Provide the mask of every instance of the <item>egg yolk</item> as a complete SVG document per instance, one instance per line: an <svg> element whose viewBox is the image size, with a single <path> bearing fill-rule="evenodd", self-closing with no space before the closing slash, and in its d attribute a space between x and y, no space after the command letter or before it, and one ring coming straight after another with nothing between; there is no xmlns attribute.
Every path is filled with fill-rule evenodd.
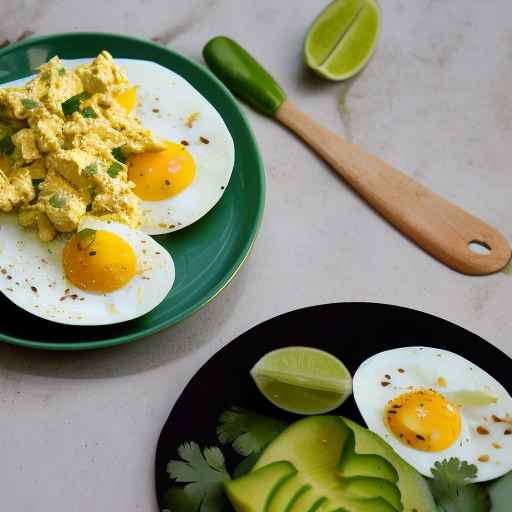
<svg viewBox="0 0 512 512"><path fill-rule="evenodd" d="M166 149L160 152L136 154L131 156L128 161L128 177L135 185L134 192L139 198L149 201L159 201L173 197L189 186L195 175L195 163L191 155L183 145L170 142L166 142Z"/></svg>
<svg viewBox="0 0 512 512"><path fill-rule="evenodd" d="M127 113L131 113L135 107L137 98L137 87L132 87L121 93L116 95L114 98L127 112Z"/></svg>
<svg viewBox="0 0 512 512"><path fill-rule="evenodd" d="M416 390L402 394L387 403L384 416L385 423L392 434L405 445L422 451L433 452L444 450L453 444L460 435L461 427L461 419L458 409L444 398L441 394L429 389Z"/></svg>
<svg viewBox="0 0 512 512"><path fill-rule="evenodd" d="M130 245L124 240L110 231L82 230L67 242L63 252L63 265L65 276L72 284L85 291L104 293L112 292L125 286L134 276L136 272L136 256Z"/></svg>

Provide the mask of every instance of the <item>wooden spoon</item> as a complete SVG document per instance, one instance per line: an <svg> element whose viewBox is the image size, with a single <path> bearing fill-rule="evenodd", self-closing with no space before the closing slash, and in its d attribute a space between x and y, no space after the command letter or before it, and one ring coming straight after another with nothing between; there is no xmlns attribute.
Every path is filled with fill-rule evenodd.
<svg viewBox="0 0 512 512"><path fill-rule="evenodd" d="M453 269L466 274L483 275L495 272L506 266L511 256L511 249L503 235L490 226L383 161L344 139L317 123L286 99L285 93L270 75L260 66L258 62L234 41L225 37L218 37L211 40L203 50L205 60L218 77L233 91L263 113L276 119L296 134L332 167L370 205L405 235L432 255ZM484 253L474 251L474 245L480 246Z"/></svg>

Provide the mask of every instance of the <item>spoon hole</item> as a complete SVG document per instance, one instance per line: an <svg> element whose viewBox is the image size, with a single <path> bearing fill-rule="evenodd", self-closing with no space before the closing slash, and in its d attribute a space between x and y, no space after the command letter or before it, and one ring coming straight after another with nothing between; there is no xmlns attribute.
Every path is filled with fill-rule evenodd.
<svg viewBox="0 0 512 512"><path fill-rule="evenodd" d="M472 240L468 245L471 251L477 254L482 255L488 255L492 250L490 246L485 242L480 241L476 240Z"/></svg>

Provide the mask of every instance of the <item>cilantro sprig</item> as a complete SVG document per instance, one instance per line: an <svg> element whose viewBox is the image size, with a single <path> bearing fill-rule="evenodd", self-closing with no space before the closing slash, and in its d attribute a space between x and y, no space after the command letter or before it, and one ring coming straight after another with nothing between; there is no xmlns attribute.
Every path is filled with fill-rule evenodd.
<svg viewBox="0 0 512 512"><path fill-rule="evenodd" d="M202 450L197 443L185 443L178 448L178 454L182 460L171 460L167 466L167 471L172 479L179 483L186 483L185 487L181 489L175 487L170 490L166 498L166 505L171 510L178 510L182 512L191 512L222 511L227 503L224 493L224 483L232 479L226 469L224 456L218 447L210 447Z"/></svg>
<svg viewBox="0 0 512 512"><path fill-rule="evenodd" d="M452 458L436 462L431 470L434 479L429 481L432 493L438 505L440 512L487 512L491 509L489 495L486 488L471 482L476 478L478 470L476 466L460 460L456 458Z"/></svg>
<svg viewBox="0 0 512 512"><path fill-rule="evenodd" d="M217 433L219 440L223 445L231 443L234 450L238 453L244 456L248 456L252 454L258 454L271 442L275 439L284 431L287 426L287 423L261 415L240 407L232 407L221 415L219 424L217 428Z"/></svg>
<svg viewBox="0 0 512 512"><path fill-rule="evenodd" d="M82 116L85 118L89 118L93 119L98 118L98 114L96 113L92 107L88 106L89 107L85 107L81 112Z"/></svg>
<svg viewBox="0 0 512 512"><path fill-rule="evenodd" d="M39 106L39 102L29 98L25 98L21 99L22 106L27 110L32 110L38 107Z"/></svg>

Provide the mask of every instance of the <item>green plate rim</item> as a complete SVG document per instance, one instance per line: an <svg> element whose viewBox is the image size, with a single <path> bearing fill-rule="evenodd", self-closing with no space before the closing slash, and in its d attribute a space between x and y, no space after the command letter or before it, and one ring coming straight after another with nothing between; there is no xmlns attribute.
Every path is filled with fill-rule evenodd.
<svg viewBox="0 0 512 512"><path fill-rule="evenodd" d="M100 341L84 342L65 342L59 343L32 341L6 335L0 332L0 341L10 344L39 349L60 351L69 350L74 351L109 347L133 342L158 333L176 324L201 309L223 291L240 269L249 255L260 230L264 210L266 191L264 166L250 123L233 95L219 79L204 66L162 45L146 39L108 32L84 31L86 32L63 32L28 38L22 41L10 45L0 51L0 58L16 50L39 44L54 38L101 36L124 40L137 44L142 44L165 50L175 58L184 60L199 72L207 75L225 94L227 102L231 104L240 115L247 128L250 135L250 143L257 157L256 166L259 171L258 175L260 187L256 220L241 253L217 286L205 297L183 311L173 319L161 322L151 327L129 334Z"/></svg>

